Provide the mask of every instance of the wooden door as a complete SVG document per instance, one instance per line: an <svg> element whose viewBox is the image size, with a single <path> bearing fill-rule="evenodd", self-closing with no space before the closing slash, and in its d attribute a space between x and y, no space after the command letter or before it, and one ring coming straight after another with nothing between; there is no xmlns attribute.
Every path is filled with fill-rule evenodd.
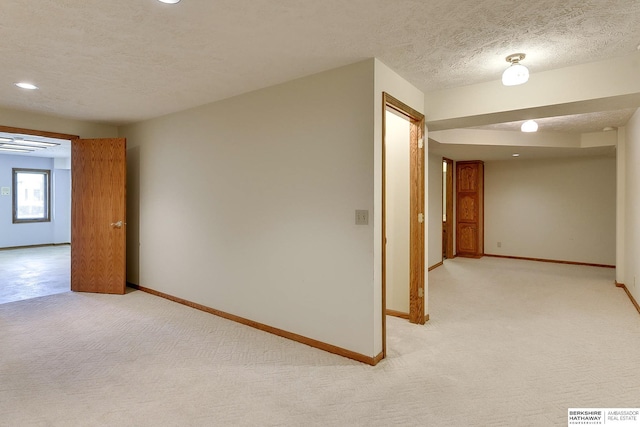
<svg viewBox="0 0 640 427"><path fill-rule="evenodd" d="M126 227L125 193L126 183L126 139L95 139L87 140L77 139L72 141L72 215L71 238L71 291L124 294L126 286L126 261L125 257Z"/></svg>
<svg viewBox="0 0 640 427"><path fill-rule="evenodd" d="M483 195L484 185L484 164L480 161L465 161L456 163L456 224L456 239L457 255L465 257L481 257L484 253L484 238L483 227L484 221L483 217L484 213Z"/></svg>

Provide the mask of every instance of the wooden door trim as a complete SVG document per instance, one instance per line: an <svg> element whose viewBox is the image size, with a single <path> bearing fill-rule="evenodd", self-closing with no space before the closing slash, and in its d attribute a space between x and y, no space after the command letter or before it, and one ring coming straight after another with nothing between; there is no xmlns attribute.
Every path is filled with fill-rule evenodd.
<svg viewBox="0 0 640 427"><path fill-rule="evenodd" d="M426 221L426 213L424 199L424 139L422 148L419 147L419 140L423 139L423 133L424 117L421 125L421 120L410 117L410 142L410 239L410 323L424 324L424 285L425 263L424 238L424 228ZM423 218L421 223L418 218L421 213Z"/></svg>
<svg viewBox="0 0 640 427"><path fill-rule="evenodd" d="M410 205L410 307L409 319L413 323L424 324L426 318L424 314L424 275L425 270L424 243L424 225L427 221L426 216L424 198L424 177L425 153L424 128L425 122L424 115L406 104L383 91L382 102L382 250L382 333L383 357L386 357L386 233L386 114L387 108L391 108L409 119L411 128L410 137L410 180L411 184L410 195L411 200ZM418 213L422 213L425 219L422 223L418 223ZM424 147L418 149L418 142L422 138ZM420 288L423 292L422 297L418 297Z"/></svg>
<svg viewBox="0 0 640 427"><path fill-rule="evenodd" d="M79 139L79 136L67 134L36 130L5 126L0 125L0 132L9 133L14 133L45 137L50 138L68 140L72 140Z"/></svg>
<svg viewBox="0 0 640 427"><path fill-rule="evenodd" d="M213 308L174 296L155 290L134 284L130 284L130 286L141 291L193 308L208 313L254 328L269 333L335 354L374 366L384 357L382 353L372 357L330 344L277 328Z"/></svg>

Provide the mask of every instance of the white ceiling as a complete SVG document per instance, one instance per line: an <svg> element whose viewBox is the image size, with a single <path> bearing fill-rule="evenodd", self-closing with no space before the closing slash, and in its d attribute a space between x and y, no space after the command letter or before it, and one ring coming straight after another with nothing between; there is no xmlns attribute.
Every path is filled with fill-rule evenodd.
<svg viewBox="0 0 640 427"><path fill-rule="evenodd" d="M640 42L640 0L428 0L216 0L182 0L178 5L166 5L153 0L22 0L0 2L0 29L2 72L0 76L0 106L120 125L181 110L375 56L425 92L499 79L508 54L525 51L531 73L631 54ZM23 79L37 84L41 90L28 92L12 86Z"/></svg>

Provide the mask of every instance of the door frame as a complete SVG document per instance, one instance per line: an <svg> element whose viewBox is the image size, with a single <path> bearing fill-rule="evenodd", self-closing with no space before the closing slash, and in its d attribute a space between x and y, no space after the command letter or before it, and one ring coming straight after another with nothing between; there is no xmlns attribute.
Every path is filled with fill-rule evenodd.
<svg viewBox="0 0 640 427"><path fill-rule="evenodd" d="M59 139L70 140L73 142L73 140L79 139L79 136L67 134L36 130L22 128L12 127L0 125L0 132L9 133L16 133L37 136Z"/></svg>
<svg viewBox="0 0 640 427"><path fill-rule="evenodd" d="M425 151L424 130L425 120L424 115L384 91L382 97L382 234L382 261L381 265L382 273L382 331L383 357L386 357L386 153L386 116L387 108L393 109L406 117L410 123L410 245L409 322L419 324L424 324L426 319L424 314L425 248L425 240L424 236L426 219L425 200ZM422 214L423 221L419 222L419 214Z"/></svg>
<svg viewBox="0 0 640 427"><path fill-rule="evenodd" d="M30 129L22 128L0 125L0 132L37 136L56 139L69 140L73 145L73 141L81 138L77 135L75 135L53 132Z"/></svg>

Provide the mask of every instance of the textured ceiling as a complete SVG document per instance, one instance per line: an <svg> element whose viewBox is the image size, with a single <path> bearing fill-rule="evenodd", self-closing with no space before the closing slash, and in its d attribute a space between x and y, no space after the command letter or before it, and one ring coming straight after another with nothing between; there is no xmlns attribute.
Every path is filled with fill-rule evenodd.
<svg viewBox="0 0 640 427"><path fill-rule="evenodd" d="M526 65L535 72L631 54L640 42L640 0L396 0L185 0L174 6L151 0L7 0L0 2L0 106L115 124L133 122L200 105L370 57L377 57L423 91L447 88L498 79L506 64L504 57L513 52L527 52ZM29 93L13 87L14 81L30 80L41 88Z"/></svg>
<svg viewBox="0 0 640 427"><path fill-rule="evenodd" d="M539 131L544 132L564 132L575 133L598 132L607 127L619 128L625 125L637 109L633 108L613 111L607 111L574 115L570 115L535 119L539 126ZM520 131L521 125L526 120L521 121L502 123L478 127L476 129L484 129L514 131Z"/></svg>

